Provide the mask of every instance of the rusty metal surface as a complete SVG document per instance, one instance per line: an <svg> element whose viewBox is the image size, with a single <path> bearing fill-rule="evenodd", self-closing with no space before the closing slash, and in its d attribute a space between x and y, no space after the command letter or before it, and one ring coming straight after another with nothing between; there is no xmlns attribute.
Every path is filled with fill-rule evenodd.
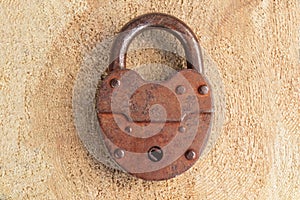
<svg viewBox="0 0 300 200"><path fill-rule="evenodd" d="M175 36L180 41L184 48L187 62L187 69L194 69L200 73L203 73L202 56L198 41L196 37L192 31L185 23L178 19L172 16L164 14L158 13L152 13L144 15L132 20L121 29L120 33L114 42L111 52L109 71L126 68L126 53L129 46L131 42L136 36L142 32L151 28L158 28L169 32Z"/></svg>
<svg viewBox="0 0 300 200"><path fill-rule="evenodd" d="M204 85L208 85L204 78L194 70L186 69L180 71L167 81L158 83L145 81L134 70L115 70L103 81L99 90L97 106L99 122L104 134L104 140L109 151L119 165L128 172L138 177L148 180L159 180L171 178L185 171L195 163L204 147L208 132L212 113L212 102L210 89L205 95L198 92L199 88ZM161 147L163 154L162 159L158 162L154 162L149 159L148 151L154 146ZM117 149L123 150L125 155L121 158L114 156ZM186 155L188 150L193 150L195 154L193 159L188 159ZM185 87L184 93L177 94L176 90L179 85ZM120 84L116 87L111 87L111 80L119 80ZM160 105L163 109L156 109L154 105ZM152 107L155 113L150 113Z"/></svg>
<svg viewBox="0 0 300 200"><path fill-rule="evenodd" d="M147 180L162 180L174 177L189 169L199 158L207 140L213 111L210 85L200 72L202 71L202 65L200 49L193 33L184 23L173 17L162 14L148 14L132 21L121 30L126 32L117 38L112 48L111 57L112 62L109 68L109 75L102 81L97 94L97 113L105 144L113 159L127 172L137 177ZM188 69L181 70L167 81L159 82L145 81L135 71L126 69L125 62L127 48L133 38L142 31L150 27L161 27L166 28L180 40L184 47L187 59Z"/></svg>

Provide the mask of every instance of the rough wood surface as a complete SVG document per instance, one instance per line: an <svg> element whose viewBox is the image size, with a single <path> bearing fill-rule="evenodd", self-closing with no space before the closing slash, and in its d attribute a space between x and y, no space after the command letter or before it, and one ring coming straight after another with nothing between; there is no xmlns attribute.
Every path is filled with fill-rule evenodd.
<svg viewBox="0 0 300 200"><path fill-rule="evenodd" d="M45 2L37 1L13 1L5 0L0 2L0 149L0 199L180 199L184 198L197 199L300 199L300 147L299 125L300 71L299 40L300 8L298 0L259 0L235 1L231 0L197 1L109 1L105 0L101 1L65 1L53 0ZM172 14L187 23L194 31L202 46L218 65L226 91L226 120L221 134L214 148L188 172L172 180L160 182L145 182L131 177L118 171L113 171L96 162L87 152L78 138L73 121L72 110L72 93L75 80L85 54L95 47L98 42L114 34L128 21L134 17L149 12L162 12Z"/></svg>

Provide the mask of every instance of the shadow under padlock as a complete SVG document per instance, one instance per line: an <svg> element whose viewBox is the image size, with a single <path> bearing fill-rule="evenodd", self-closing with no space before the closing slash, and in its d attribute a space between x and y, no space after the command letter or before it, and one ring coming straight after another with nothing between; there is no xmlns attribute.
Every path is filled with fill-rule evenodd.
<svg viewBox="0 0 300 200"><path fill-rule="evenodd" d="M188 69L177 72L158 63L150 63L148 69L142 68L134 69L140 73L130 70L111 67L120 65L119 61L111 65L109 74L101 84L97 94L98 101L97 105L98 117L101 127L97 123L93 106L95 102L91 100L92 90L96 88L98 79L105 69L99 70L99 65L104 66L103 61L109 63L107 55L111 40L105 45L96 47L95 53L87 56L93 63L83 64L82 73L79 73L74 90L73 106L76 126L79 135L89 152L98 160L110 167L122 170L146 180L161 180L170 178L180 174L192 166L200 156L201 152L207 152L215 141L220 131L224 116L224 95L218 72L214 64L204 55L204 63L211 68L206 71L214 76L208 76L211 84L199 73L200 69L196 70ZM164 81L158 82L144 80L145 75L150 75L150 79L157 79L146 71L153 70L153 66L160 68L165 78L156 78ZM168 17L172 24L181 23L186 30L190 31L183 23L170 16L157 14L156 17ZM92 87L82 87L79 93L80 82L92 80ZM165 31L167 27L152 31L168 37L172 35ZM164 45L164 47L158 46L151 47L171 51L172 46ZM118 41L129 33L124 30L115 40ZM195 61L189 62L195 58L187 58L189 68L193 68ZM179 32L174 31L181 42L185 45ZM95 62L94 55L106 56L105 59L98 58ZM212 115L212 106L218 112L218 116ZM141 30L132 35L131 41ZM127 25L128 30L133 30L129 23ZM123 49L125 54L130 42L128 42L127 47ZM113 58L123 58L114 54ZM216 87L218 94L212 93ZM138 19L145 19L147 15ZM170 43L165 39L164 43ZM180 47L177 41L176 47ZM151 20L155 19L152 14ZM190 55L185 48L187 55ZM212 96L215 97L212 103ZM200 53L200 48L196 52ZM125 58L123 62L125 68ZM155 20L149 23L155 23ZM83 103L85 98L87 102ZM213 88L212 92L209 87ZM167 29L169 33L171 29Z"/></svg>

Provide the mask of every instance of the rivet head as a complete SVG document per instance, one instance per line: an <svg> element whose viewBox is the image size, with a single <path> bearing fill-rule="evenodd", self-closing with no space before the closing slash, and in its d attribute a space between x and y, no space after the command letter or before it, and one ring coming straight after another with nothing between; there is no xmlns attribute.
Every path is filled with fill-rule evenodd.
<svg viewBox="0 0 300 200"><path fill-rule="evenodd" d="M180 86L177 86L175 90L176 94L180 95L185 93L186 89L183 85L178 85Z"/></svg>
<svg viewBox="0 0 300 200"><path fill-rule="evenodd" d="M116 149L114 152L114 154L115 158L119 159L124 157L125 155L125 154L124 150L120 149Z"/></svg>
<svg viewBox="0 0 300 200"><path fill-rule="evenodd" d="M184 126L180 126L179 128L178 126L178 131L182 133L185 132L186 128Z"/></svg>
<svg viewBox="0 0 300 200"><path fill-rule="evenodd" d="M202 95L208 94L209 90L208 86L207 85L203 85L198 88L198 92Z"/></svg>
<svg viewBox="0 0 300 200"><path fill-rule="evenodd" d="M192 160L196 158L196 152L192 150L188 150L185 154L186 159L188 160Z"/></svg>
<svg viewBox="0 0 300 200"><path fill-rule="evenodd" d="M157 146L153 146L155 147L151 147L148 152L148 157L151 161L156 162L160 161L161 160L163 156L163 152L161 148Z"/></svg>
<svg viewBox="0 0 300 200"><path fill-rule="evenodd" d="M129 126L128 125L125 129L125 130L127 133L131 133L132 132L132 128Z"/></svg>
<svg viewBox="0 0 300 200"><path fill-rule="evenodd" d="M114 78L114 80L113 78L110 82L110 86L113 88L120 86L120 80Z"/></svg>

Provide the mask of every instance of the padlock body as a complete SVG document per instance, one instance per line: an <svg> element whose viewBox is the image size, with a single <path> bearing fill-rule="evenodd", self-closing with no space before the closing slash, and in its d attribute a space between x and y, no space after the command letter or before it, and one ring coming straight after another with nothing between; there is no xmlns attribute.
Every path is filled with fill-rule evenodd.
<svg viewBox="0 0 300 200"><path fill-rule="evenodd" d="M185 69L178 72L166 81L160 82L145 81L136 71L125 69L120 70L115 70L111 73L102 81L97 94L97 113L105 144L112 157L120 167L129 173L146 180L162 180L171 178L182 173L188 169L196 162L205 146L209 131L213 112L210 86L203 76L193 69ZM202 88L207 88L204 92Z"/></svg>

